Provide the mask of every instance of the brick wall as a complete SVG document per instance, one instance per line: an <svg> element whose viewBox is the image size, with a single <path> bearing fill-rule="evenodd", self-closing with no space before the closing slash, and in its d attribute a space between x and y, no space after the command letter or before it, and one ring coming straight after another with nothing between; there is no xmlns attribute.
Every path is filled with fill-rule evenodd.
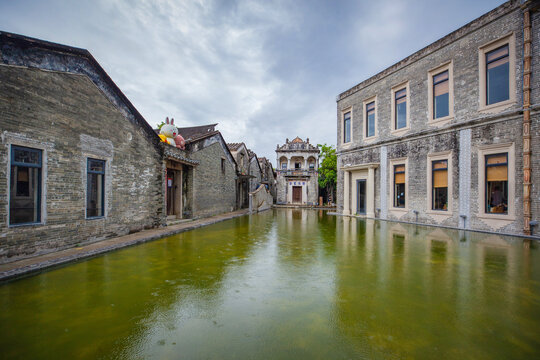
<svg viewBox="0 0 540 360"><path fill-rule="evenodd" d="M160 154L148 133L127 117L87 76L4 65L0 65L0 119L2 134L0 152L0 261L4 261L13 256L24 256L41 253L116 236L160 225L163 221L162 163ZM43 198L45 211L42 215L43 224L8 228L8 216L9 148L12 143L43 149ZM88 157L106 160L106 182L105 195L106 217L98 219L86 219L86 161Z"/></svg>

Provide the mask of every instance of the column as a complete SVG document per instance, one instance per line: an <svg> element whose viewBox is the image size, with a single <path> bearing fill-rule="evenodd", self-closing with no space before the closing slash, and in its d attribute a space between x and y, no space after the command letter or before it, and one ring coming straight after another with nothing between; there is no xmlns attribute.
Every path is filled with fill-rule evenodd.
<svg viewBox="0 0 540 360"><path fill-rule="evenodd" d="M291 169L291 157L288 157L287 160L288 160L288 164L287 169Z"/></svg>
<svg viewBox="0 0 540 360"><path fill-rule="evenodd" d="M343 214L346 215L350 215L350 175L349 171L344 171L344 184L343 205Z"/></svg>
<svg viewBox="0 0 540 360"><path fill-rule="evenodd" d="M304 158L304 164L303 169L306 170L308 169L307 162L307 158Z"/></svg>
<svg viewBox="0 0 540 360"><path fill-rule="evenodd" d="M374 171L375 171L374 167L369 166L368 170L367 189L367 197L366 202L367 200L366 215L368 217L375 217L375 178Z"/></svg>

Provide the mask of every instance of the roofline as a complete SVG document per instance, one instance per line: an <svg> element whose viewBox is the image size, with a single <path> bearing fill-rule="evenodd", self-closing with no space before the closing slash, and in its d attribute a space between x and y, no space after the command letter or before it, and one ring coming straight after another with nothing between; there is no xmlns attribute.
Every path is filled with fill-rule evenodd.
<svg viewBox="0 0 540 360"><path fill-rule="evenodd" d="M454 42L467 35L516 10L520 8L520 0L511 0L506 2L455 30L432 43L424 47L394 64L339 94L336 98L336 103L353 94L382 79L415 62Z"/></svg>
<svg viewBox="0 0 540 360"><path fill-rule="evenodd" d="M223 136L219 130L215 130L214 132L208 133L201 136L197 138L186 141L186 144L188 144L200 141L212 136L217 135L219 135L224 145L223 147L227 150L236 168L238 167L238 165L232 153L228 147L226 142L223 137Z"/></svg>
<svg viewBox="0 0 540 360"><path fill-rule="evenodd" d="M1 40L8 39L14 41L23 47L29 47L33 46L57 52L62 52L72 54L81 57L86 58L92 66L94 66L97 72L103 79L106 84L112 89L133 115L137 121L151 137L157 147L160 141L159 136L155 133L153 129L120 89L87 49L79 48L21 35L0 30L0 44L5 42Z"/></svg>

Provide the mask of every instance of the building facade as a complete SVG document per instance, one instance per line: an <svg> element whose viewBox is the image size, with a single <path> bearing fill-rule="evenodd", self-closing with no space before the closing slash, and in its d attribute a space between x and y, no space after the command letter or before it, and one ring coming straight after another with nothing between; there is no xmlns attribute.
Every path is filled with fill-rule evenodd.
<svg viewBox="0 0 540 360"><path fill-rule="evenodd" d="M338 174L337 197L338 211L346 215L356 214L371 217L515 234L530 234L530 220L539 220L540 206L540 119L540 81L532 75L538 73L540 41L538 3L510 1L497 8L339 95L337 99L337 138Z"/></svg>
<svg viewBox="0 0 540 360"><path fill-rule="evenodd" d="M276 179L277 199L277 204L317 205L319 192L318 181L318 176L319 156L320 150L315 146L309 143L309 138L305 141L297 137L290 142L288 138L283 146L277 145L276 153L278 166Z"/></svg>
<svg viewBox="0 0 540 360"><path fill-rule="evenodd" d="M237 164L215 124L179 129L185 140L185 149L164 143L87 50L52 43L0 31L0 263L89 243L150 228L169 225L181 220L205 217L236 210Z"/></svg>
<svg viewBox="0 0 540 360"><path fill-rule="evenodd" d="M266 185L271 194L273 198L273 202L275 203L277 194L276 191L276 174L273 167L271 162L265 157L261 157L263 158L259 158L259 164L262 171L262 183Z"/></svg>

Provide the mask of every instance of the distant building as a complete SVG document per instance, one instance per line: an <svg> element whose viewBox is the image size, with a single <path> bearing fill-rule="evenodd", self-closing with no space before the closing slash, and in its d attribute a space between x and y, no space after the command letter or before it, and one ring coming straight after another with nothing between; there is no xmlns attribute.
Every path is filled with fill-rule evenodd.
<svg viewBox="0 0 540 360"><path fill-rule="evenodd" d="M277 173L277 204L285 204L314 205L318 204L318 176L319 156L320 150L315 146L309 143L309 138L305 141L297 137L290 142L288 138L283 146L277 145L276 153L278 166Z"/></svg>
<svg viewBox="0 0 540 360"><path fill-rule="evenodd" d="M249 207L249 193L255 190L258 185L262 177L260 168L254 153L249 150L244 143L228 143L228 147L232 154L237 164L237 179L236 188L237 208L241 209Z"/></svg>
<svg viewBox="0 0 540 360"><path fill-rule="evenodd" d="M337 96L337 163L338 167L337 198L338 213L462 228L517 234L530 234L532 220L540 221L540 64L539 60L540 18L539 1L509 1Z"/></svg>
<svg viewBox="0 0 540 360"><path fill-rule="evenodd" d="M261 182L267 186L275 202L277 194L276 189L276 174L273 168L272 163L265 157L261 157L263 158L259 158L259 164L262 171L262 180Z"/></svg>

